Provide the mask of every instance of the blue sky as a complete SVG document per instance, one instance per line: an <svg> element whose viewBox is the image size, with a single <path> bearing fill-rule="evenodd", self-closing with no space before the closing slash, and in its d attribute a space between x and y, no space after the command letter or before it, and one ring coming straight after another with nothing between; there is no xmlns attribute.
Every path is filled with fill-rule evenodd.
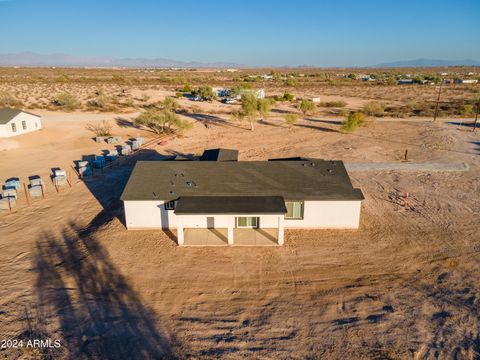
<svg viewBox="0 0 480 360"><path fill-rule="evenodd" d="M260 66L275 65L361 66L391 61L424 58L456 60L465 59L480 60L480 0L410 0L394 1L384 0L286 1L260 0L202 1L184 0L180 1L126 0L0 0L0 53L31 51L45 54L54 53L88 56L145 57L150 58L159 57L188 61L229 61L243 64Z"/></svg>

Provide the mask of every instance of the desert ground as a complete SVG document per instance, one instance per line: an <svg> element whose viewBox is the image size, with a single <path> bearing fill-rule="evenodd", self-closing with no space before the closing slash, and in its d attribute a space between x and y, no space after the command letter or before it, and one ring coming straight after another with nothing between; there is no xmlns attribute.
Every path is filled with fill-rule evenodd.
<svg viewBox="0 0 480 360"><path fill-rule="evenodd" d="M40 175L47 180L53 167L69 169L73 186L57 190L47 181L45 199L34 199L29 207L21 193L14 213L0 212L0 339L60 339L60 348L1 348L1 359L64 359L71 358L118 359L185 358L208 359L476 359L480 357L480 129L473 133L470 118L442 117L433 122L431 117L371 118L365 126L349 134L340 130L342 117L326 108L303 117L291 128L285 125L283 113L295 110L291 104L276 103L267 118L256 123L252 132L247 124L235 118L229 105L180 99L181 115L195 124L189 132L156 142L129 159L81 181L70 167L85 155L98 154L114 145L96 143L85 125L109 119L114 134L126 139L140 135L152 140L157 135L131 122L143 110L138 107L102 112L85 109L68 112L41 107L30 110L42 115L44 130L0 141L0 179ZM174 234L157 231L127 231L124 225L122 204L118 199L136 159L161 159L163 155L181 154L189 158L215 146L240 149L240 160L263 160L268 158L298 156L343 160L347 163L403 163L406 149L409 162L426 164L424 171L351 171L353 185L362 189L364 196L360 230L287 230L284 247L223 247L209 248L177 247ZM349 93L323 93L319 90L302 90L328 101L345 100L349 109L361 108L372 97L359 95L349 88ZM147 91L151 102L176 93L167 86L143 87L132 85L129 92L134 98ZM430 163L467 164L467 171L431 171ZM1 86L23 92L19 84L2 79ZM409 201L406 207L403 198L408 191Z"/></svg>

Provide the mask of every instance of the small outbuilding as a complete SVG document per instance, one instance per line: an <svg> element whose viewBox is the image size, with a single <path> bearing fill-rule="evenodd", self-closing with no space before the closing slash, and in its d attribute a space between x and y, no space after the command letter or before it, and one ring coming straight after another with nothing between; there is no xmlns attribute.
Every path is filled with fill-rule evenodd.
<svg viewBox="0 0 480 360"><path fill-rule="evenodd" d="M2 108L0 111L0 138L12 137L34 131L42 129L41 118L40 116L21 110L9 108Z"/></svg>

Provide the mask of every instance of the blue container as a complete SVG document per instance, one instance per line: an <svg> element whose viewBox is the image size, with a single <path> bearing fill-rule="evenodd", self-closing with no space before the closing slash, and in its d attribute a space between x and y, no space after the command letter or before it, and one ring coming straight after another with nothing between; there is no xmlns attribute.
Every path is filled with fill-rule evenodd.
<svg viewBox="0 0 480 360"><path fill-rule="evenodd" d="M10 179L6 181L4 187L5 189L10 188L19 189L21 184L20 185L20 181L16 179Z"/></svg>
<svg viewBox="0 0 480 360"><path fill-rule="evenodd" d="M103 168L105 165L105 160L101 160L97 159L93 161L93 167L99 169L99 168Z"/></svg>

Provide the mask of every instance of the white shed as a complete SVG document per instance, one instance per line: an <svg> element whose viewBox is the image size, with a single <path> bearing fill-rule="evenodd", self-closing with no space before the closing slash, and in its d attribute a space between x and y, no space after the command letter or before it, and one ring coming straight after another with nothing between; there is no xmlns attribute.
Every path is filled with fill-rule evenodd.
<svg viewBox="0 0 480 360"><path fill-rule="evenodd" d="M0 138L12 137L34 131L39 130L42 128L41 120L40 116L27 112L17 109L6 108L2 108L0 111Z"/></svg>

